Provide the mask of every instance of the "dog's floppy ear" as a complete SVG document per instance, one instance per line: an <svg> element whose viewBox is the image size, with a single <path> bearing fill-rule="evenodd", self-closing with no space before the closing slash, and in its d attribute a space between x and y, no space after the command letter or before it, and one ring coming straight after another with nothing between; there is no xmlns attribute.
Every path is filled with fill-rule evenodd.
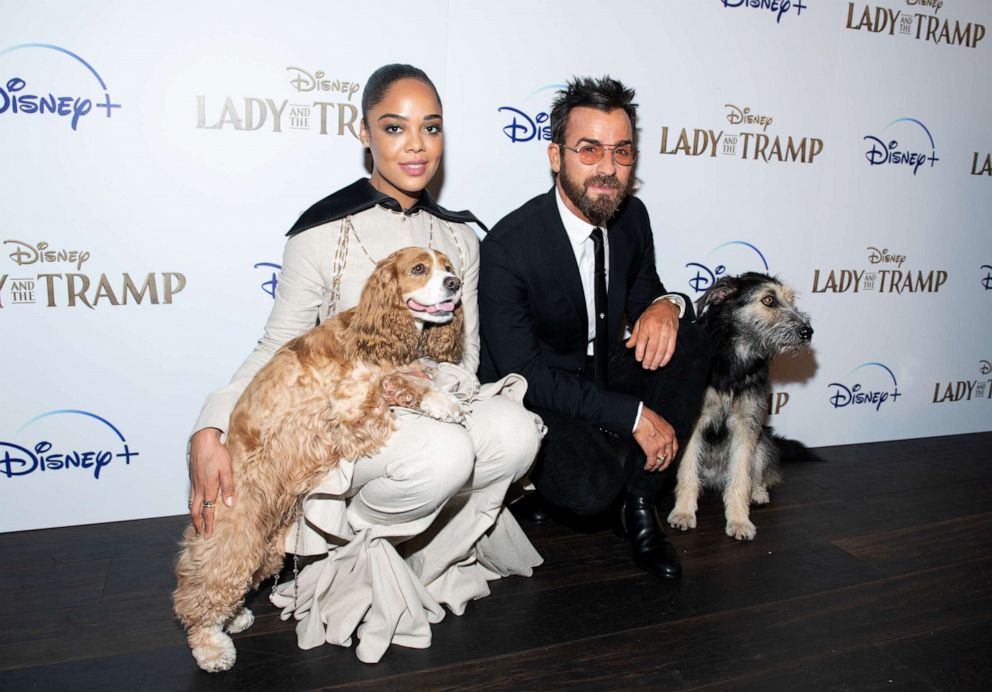
<svg viewBox="0 0 992 692"><path fill-rule="evenodd" d="M398 277L398 271L395 254L379 262L366 284L349 326L354 337L351 341L353 352L348 354L350 360L361 360L367 362L378 362L389 361L401 364L408 363L416 359L419 334L412 317L402 301Z"/></svg>
<svg viewBox="0 0 992 692"><path fill-rule="evenodd" d="M716 282L697 300L696 305L697 316L700 317L710 308L718 305L726 301L727 299L736 294L739 288L739 282L736 277L726 276L721 278Z"/></svg>
<svg viewBox="0 0 992 692"><path fill-rule="evenodd" d="M459 363L462 359L464 343L463 320L463 306L459 302L454 311L452 320L444 324L426 324L422 335L421 348L423 355L438 362L444 362Z"/></svg>

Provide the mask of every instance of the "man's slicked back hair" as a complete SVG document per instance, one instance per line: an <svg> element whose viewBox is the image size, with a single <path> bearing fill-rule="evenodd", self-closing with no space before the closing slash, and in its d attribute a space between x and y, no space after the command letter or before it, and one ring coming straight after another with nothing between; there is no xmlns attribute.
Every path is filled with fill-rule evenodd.
<svg viewBox="0 0 992 692"><path fill-rule="evenodd" d="M551 105L550 122L552 142L558 144L565 144L565 131L568 117L572 109L578 107L588 107L606 112L622 108L630 118L632 131L636 131L636 114L637 104L633 103L635 91L605 74L602 78L576 77L566 84L566 88L558 93Z"/></svg>

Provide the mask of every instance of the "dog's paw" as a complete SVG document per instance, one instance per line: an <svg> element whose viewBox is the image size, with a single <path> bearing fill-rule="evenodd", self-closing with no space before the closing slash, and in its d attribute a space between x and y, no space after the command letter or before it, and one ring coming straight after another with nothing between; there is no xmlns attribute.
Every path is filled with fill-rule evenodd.
<svg viewBox="0 0 992 692"><path fill-rule="evenodd" d="M684 531L696 528L696 515L692 512L683 512L673 509L667 519L668 523L673 527Z"/></svg>
<svg viewBox="0 0 992 692"><path fill-rule="evenodd" d="M198 644L191 647L192 654L200 668L207 672L219 672L228 670L233 667L236 659L236 650L232 640L218 629L215 631L211 631L202 637L198 637Z"/></svg>
<svg viewBox="0 0 992 692"><path fill-rule="evenodd" d="M726 527L725 531L728 536L740 541L749 541L755 538L756 532L756 528L750 520L745 519L738 521L728 521Z"/></svg>
<svg viewBox="0 0 992 692"><path fill-rule="evenodd" d="M444 392L433 390L422 398L419 409L422 413L441 422L462 423L465 417L460 402L452 396Z"/></svg>
<svg viewBox="0 0 992 692"><path fill-rule="evenodd" d="M767 488L760 486L752 489L751 496L751 503L757 505L762 505L770 503L770 497Z"/></svg>
<svg viewBox="0 0 992 692"><path fill-rule="evenodd" d="M384 395L386 403L391 406L398 406L406 408L414 408L426 384L423 380L416 380L411 376L400 373L394 373L384 377L381 382L380 387Z"/></svg>
<svg viewBox="0 0 992 692"><path fill-rule="evenodd" d="M247 630L253 623L255 618L251 610L243 606L232 618L227 624L225 628L226 632L232 634L236 634Z"/></svg>

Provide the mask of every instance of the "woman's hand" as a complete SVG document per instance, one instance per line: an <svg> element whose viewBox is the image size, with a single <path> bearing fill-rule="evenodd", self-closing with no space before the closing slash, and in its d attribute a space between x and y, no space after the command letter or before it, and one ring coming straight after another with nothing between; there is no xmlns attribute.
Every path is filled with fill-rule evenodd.
<svg viewBox="0 0 992 692"><path fill-rule="evenodd" d="M191 439L189 472L191 484L190 515L195 529L198 534L208 538L212 535L215 511L212 506L204 507L204 500L216 502L220 494L226 506L231 507L234 503L234 485L230 456L226 448L220 441L221 431L215 428L205 428L195 433Z"/></svg>

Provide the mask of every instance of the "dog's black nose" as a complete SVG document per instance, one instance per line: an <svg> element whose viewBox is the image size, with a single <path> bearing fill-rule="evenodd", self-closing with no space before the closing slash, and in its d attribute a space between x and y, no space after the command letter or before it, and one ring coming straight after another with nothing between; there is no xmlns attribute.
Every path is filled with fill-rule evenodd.
<svg viewBox="0 0 992 692"><path fill-rule="evenodd" d="M803 341L810 341L814 332L813 328L808 324L800 328L798 333L800 337Z"/></svg>
<svg viewBox="0 0 992 692"><path fill-rule="evenodd" d="M452 276L446 278L443 282L444 288L450 291L454 292L458 290L461 286L461 282L459 278Z"/></svg>

